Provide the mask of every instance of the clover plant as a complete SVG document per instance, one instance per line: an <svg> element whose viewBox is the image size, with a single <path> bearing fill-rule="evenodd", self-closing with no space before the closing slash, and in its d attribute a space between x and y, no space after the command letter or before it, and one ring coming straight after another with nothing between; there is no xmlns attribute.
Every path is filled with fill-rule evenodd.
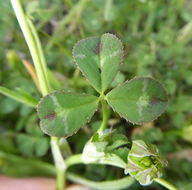
<svg viewBox="0 0 192 190"><path fill-rule="evenodd" d="M123 46L119 39L113 34L107 33L97 37L91 37L80 41L74 46L73 51L74 62L92 86L98 93L95 95L68 92L64 90L60 91L52 92L42 98L39 103L37 109L40 120L40 126L43 132L51 136L66 137L70 136L77 132L85 123L89 122L100 105L102 106L103 114L103 121L99 129L85 145L81 158L82 163L95 163L110 164L124 168L125 172L136 178L143 186L151 183L153 179L161 177L162 171L164 164L158 153L157 148L153 145L147 145L141 140L134 141L131 150L121 146L128 144L128 140L126 136L122 134L117 134L113 129L107 129L107 107L109 106L123 118L132 123L139 124L152 121L164 112L167 105L167 95L165 90L159 82L150 77L136 77L112 89L110 87L111 82L113 81L119 69L123 55Z"/></svg>
<svg viewBox="0 0 192 190"><path fill-rule="evenodd" d="M72 135L78 131L85 123L89 121L97 109L100 102L104 108L108 105L123 118L133 123L140 124L154 120L163 113L167 105L167 96L165 91L161 84L152 78L148 77L136 77L113 89L108 92L111 83L118 71L120 63L122 62L123 50L121 42L115 35L107 33L99 37L88 38L80 41L74 46L73 53L75 62L86 78L99 94L98 96L61 91L53 92L42 98L38 105L37 109L40 120L41 129L48 135L53 136L67 137ZM102 126L101 131L107 126ZM106 109L103 111L107 112Z"/></svg>
<svg viewBox="0 0 192 190"><path fill-rule="evenodd" d="M121 189L129 187L134 181L134 177L142 185L149 185L154 180L169 189L176 190L177 188L160 178L162 174L162 169L167 163L161 158L155 145L151 145L139 139L132 141L132 146L130 151L127 145L131 143L125 134L119 133L114 129L108 127L108 109L111 109L121 117L134 124L141 124L153 121L165 111L168 101L166 92L162 85L156 80L150 77L136 77L124 83L113 88L111 84L118 72L123 56L123 46L121 42L115 35L108 33L102 35L98 37L92 37L81 40L74 46L73 51L74 62L95 90L94 94L86 94L70 92L68 90L56 91L51 90L46 63L41 45L36 31L29 17L25 15L19 0L11 0L16 15L32 56L38 80L38 84L42 94L42 98L37 105L32 96L18 93L2 87L0 88L0 92L23 103L33 107L37 107L37 111L40 121L40 126L43 132L51 137L51 146L53 157L55 162L57 177L57 190L63 190L65 183L65 174L67 171L67 178L72 181L84 184L97 189ZM83 178L74 174L68 173L67 169L71 166L77 164L105 164L123 168L125 173L131 175L114 181L100 182L96 183ZM96 131L85 145L82 154L71 154L70 146L67 141L67 137L74 135L82 127L94 117L94 113L102 107L102 112L103 120L98 130Z"/></svg>

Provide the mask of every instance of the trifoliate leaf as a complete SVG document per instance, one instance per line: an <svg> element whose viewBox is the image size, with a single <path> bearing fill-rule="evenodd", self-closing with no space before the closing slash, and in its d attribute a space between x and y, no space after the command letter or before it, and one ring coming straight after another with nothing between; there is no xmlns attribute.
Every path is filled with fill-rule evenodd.
<svg viewBox="0 0 192 190"><path fill-rule="evenodd" d="M116 111L123 117L133 123L140 124L154 120L164 112L168 101L166 92L160 83L153 79L148 77L137 77L125 83L109 92L106 96L106 99L109 104Z"/></svg>
<svg viewBox="0 0 192 190"><path fill-rule="evenodd" d="M117 37L112 34L106 33L108 34L104 34L100 37L93 37L85 39L80 41L74 46L73 53L74 58L77 64L82 72L89 81L94 88L100 93L105 91L111 83L114 78L116 74L123 55L123 50L122 45L120 41Z"/></svg>
<svg viewBox="0 0 192 190"><path fill-rule="evenodd" d="M153 179L161 177L162 173L162 169L165 164L166 166L166 161L160 158L158 151L158 150L154 145L150 144L146 144L144 141L140 140L136 140L134 141L133 142L132 147L129 153L128 158L128 162L127 166L125 170L125 173L129 173L130 175L134 177L138 180L140 184L145 185L149 185L151 182L152 184Z"/></svg>
<svg viewBox="0 0 192 190"><path fill-rule="evenodd" d="M61 136L65 137L69 136L73 134L87 122L93 115L97 108L98 102L98 98L92 95L77 94L64 92L56 92L48 95L41 99L40 103L38 105L38 113L40 120L40 125L42 130L47 134L53 136Z"/></svg>

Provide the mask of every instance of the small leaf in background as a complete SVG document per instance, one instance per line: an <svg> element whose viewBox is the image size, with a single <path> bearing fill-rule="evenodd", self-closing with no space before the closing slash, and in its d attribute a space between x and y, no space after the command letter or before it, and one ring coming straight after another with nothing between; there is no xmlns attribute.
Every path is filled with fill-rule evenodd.
<svg viewBox="0 0 192 190"><path fill-rule="evenodd" d="M1 100L0 109L0 113L6 114L10 113L14 111L19 107L19 103L16 101L12 99L6 97L2 102Z"/></svg>
<svg viewBox="0 0 192 190"><path fill-rule="evenodd" d="M163 132L159 126L155 126L154 127L153 122L149 123L146 123L145 125L134 127L133 131L132 132L132 140L139 139L145 141L149 143L160 142L164 140L164 137Z"/></svg>
<svg viewBox="0 0 192 190"><path fill-rule="evenodd" d="M123 55L123 49L122 45L120 41L115 35L107 33L108 34L104 34L100 37L93 37L85 39L80 41L74 46L73 53L74 58L77 64L82 72L93 86L98 92L104 92L108 87L110 85L116 74Z"/></svg>
<svg viewBox="0 0 192 190"><path fill-rule="evenodd" d="M83 18L83 23L85 27L87 30L92 32L99 31L101 28L103 23L101 21L101 17L100 12L94 12L91 8L90 10L86 10L84 11L82 16ZM86 16L89 15L89 17Z"/></svg>
<svg viewBox="0 0 192 190"><path fill-rule="evenodd" d="M114 89L106 95L106 99L109 104L116 111L123 117L133 123L140 124L154 120L164 112L168 101L166 92L160 83L155 80L151 78L145 77L137 77L129 81Z"/></svg>
<svg viewBox="0 0 192 190"><path fill-rule="evenodd" d="M35 141L33 137L28 135L22 134L21 134L17 136L17 142L19 150L25 155L31 157L34 155Z"/></svg>
<svg viewBox="0 0 192 190"><path fill-rule="evenodd" d="M166 89L169 95L170 93L171 95L174 94L177 88L177 84L174 80L170 79L166 79L168 80L165 80L164 84Z"/></svg>
<svg viewBox="0 0 192 190"><path fill-rule="evenodd" d="M30 116L27 117L29 118L25 118L26 123L25 124L25 131L29 134L36 137L40 137L44 136L44 134L40 128L39 129L38 122L38 117L36 113L31 113Z"/></svg>
<svg viewBox="0 0 192 190"><path fill-rule="evenodd" d="M4 133L2 132L2 128L0 128L1 132L0 145L0 150L6 152L13 153L17 154L18 152L15 142L15 138L14 137L11 133L7 132L9 133Z"/></svg>
<svg viewBox="0 0 192 190"><path fill-rule="evenodd" d="M129 173L132 177L135 177L137 181L138 180L141 185L148 185L152 182L154 178L160 178L162 174L162 170L163 166L167 164L166 161L162 160L159 155L158 150L155 145L150 144L146 144L144 141L140 140L136 140L134 141L133 142L132 147L129 153L128 158L128 163L126 169L125 168L125 173Z"/></svg>
<svg viewBox="0 0 192 190"><path fill-rule="evenodd" d="M23 155L31 157L36 155L38 157L44 156L47 152L49 148L49 140L45 137L36 137L29 135L23 134L19 134L16 139L17 141L18 147L21 152Z"/></svg>
<svg viewBox="0 0 192 190"><path fill-rule="evenodd" d="M65 137L69 136L73 134L85 124L93 115L97 108L98 104L98 99L96 96L80 94L76 94L63 92L56 92L48 95L41 99L38 106L38 113L40 120L40 125L43 132L49 135L54 136L61 136Z"/></svg>
<svg viewBox="0 0 192 190"><path fill-rule="evenodd" d="M35 148L35 152L38 157L40 157L46 154L49 148L49 140L47 138L41 137L36 139Z"/></svg>

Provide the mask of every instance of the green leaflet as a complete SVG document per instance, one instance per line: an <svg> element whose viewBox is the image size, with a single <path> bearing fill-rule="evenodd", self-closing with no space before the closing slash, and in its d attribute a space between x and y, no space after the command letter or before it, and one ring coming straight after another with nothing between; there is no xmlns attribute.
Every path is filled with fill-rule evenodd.
<svg viewBox="0 0 192 190"><path fill-rule="evenodd" d="M103 93L108 87L111 83L115 76L118 70L118 67L121 61L123 54L123 50L122 45L120 41L117 37L112 34L106 33L108 34L104 34L100 37L93 37L85 39L80 41L74 46L73 53L74 58L76 62L83 74L84 74L91 84L98 92Z"/></svg>
<svg viewBox="0 0 192 190"><path fill-rule="evenodd" d="M163 166L167 164L165 160L161 159L159 155L158 150L154 145L150 144L146 144L144 141L140 140L137 140L133 141L132 147L129 153L128 158L128 162L127 166L125 170L125 173L129 173L132 177L134 177L138 180L140 184L144 185L148 185L152 183L153 179L161 177L162 173L162 170Z"/></svg>
<svg viewBox="0 0 192 190"><path fill-rule="evenodd" d="M123 117L133 123L140 124L151 121L155 119L164 112L165 109L167 105L168 100L167 99L167 95L164 89L160 83L153 79L148 77L137 77L129 81L114 89L106 95L106 99L109 104L116 111Z"/></svg>
<svg viewBox="0 0 192 190"><path fill-rule="evenodd" d="M62 92L56 92L48 95L43 98L42 99L38 105L38 109L37 109L40 120L40 125L42 130L47 134L53 136L61 136L65 137L69 136L73 134L89 120L93 115L97 108L98 104L98 98L92 95L77 94Z"/></svg>

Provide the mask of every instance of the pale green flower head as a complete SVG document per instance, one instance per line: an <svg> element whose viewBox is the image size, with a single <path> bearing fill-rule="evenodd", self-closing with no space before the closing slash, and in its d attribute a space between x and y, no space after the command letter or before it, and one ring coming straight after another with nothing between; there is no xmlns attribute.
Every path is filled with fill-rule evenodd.
<svg viewBox="0 0 192 190"><path fill-rule="evenodd" d="M153 179L161 177L162 173L162 167L168 163L165 160L161 159L159 155L158 150L154 145L150 144L146 144L144 141L140 140L136 140L134 141L133 142L132 147L129 153L128 158L128 163L126 168L125 173L129 173L130 175L138 180L141 185L148 185L152 183Z"/></svg>

